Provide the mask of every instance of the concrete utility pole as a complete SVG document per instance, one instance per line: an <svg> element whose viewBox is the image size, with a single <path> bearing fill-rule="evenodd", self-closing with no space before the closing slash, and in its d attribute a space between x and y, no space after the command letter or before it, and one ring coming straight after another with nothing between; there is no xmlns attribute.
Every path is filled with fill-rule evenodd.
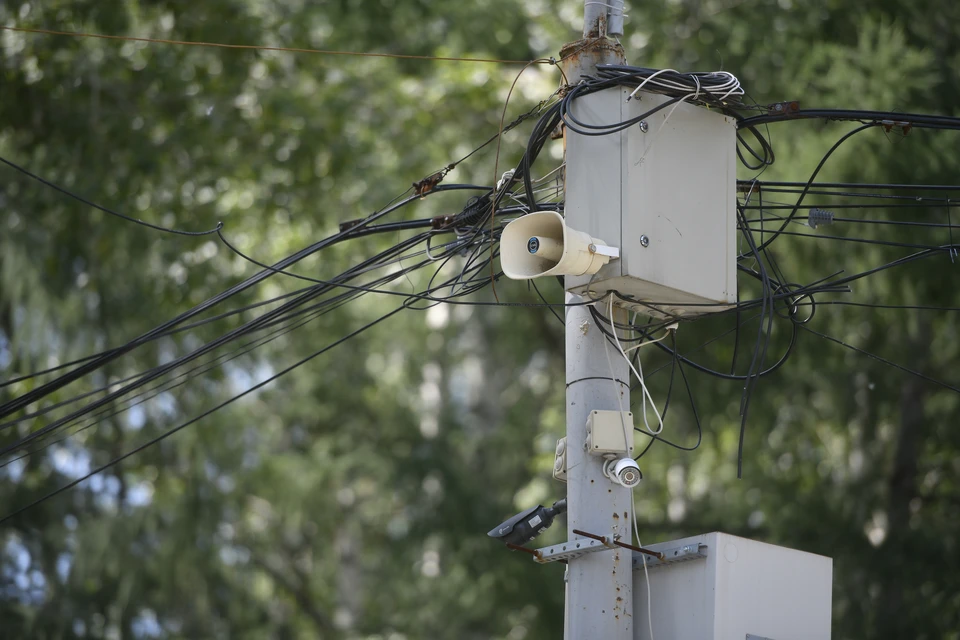
<svg viewBox="0 0 960 640"><path fill-rule="evenodd" d="M586 421L591 410L630 411L630 374L624 358L596 326L587 306L568 306L566 312L566 409L568 541L583 539L572 531L576 529L629 542L633 512L631 490L612 483L603 473L603 459L586 453L582 445L586 440ZM566 575L565 636L566 640L632 640L634 620L632 589L632 553L625 549L611 549L570 559ZM561 56L576 52L563 63L566 78L574 84L581 75L595 72L597 64L625 62L622 47L606 36L623 34L623 4L622 0L585 0L584 39L563 46ZM602 201L601 192L620 191L620 135L586 139L565 139L566 154L590 153L591 161L603 166L602 179L575 193L568 190L565 208L568 222L574 218L582 221L588 216L591 202ZM577 304L585 301L580 295L566 294L567 304ZM583 282L566 277L566 289Z"/></svg>

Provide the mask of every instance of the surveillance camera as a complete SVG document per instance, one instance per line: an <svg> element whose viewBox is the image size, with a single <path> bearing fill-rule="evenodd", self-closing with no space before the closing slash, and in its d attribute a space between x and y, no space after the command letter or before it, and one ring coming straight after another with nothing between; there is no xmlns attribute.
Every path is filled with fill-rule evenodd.
<svg viewBox="0 0 960 640"><path fill-rule="evenodd" d="M505 543L519 546L534 539L549 527L553 522L556 516L566 511L566 500L562 499L556 502L550 507L537 506L526 510L510 518L489 532L488 536L499 539Z"/></svg>
<svg viewBox="0 0 960 640"><path fill-rule="evenodd" d="M610 479L620 485L626 488L635 488L643 478L638 463L632 458L626 457L618 460L614 463L612 469L607 474Z"/></svg>

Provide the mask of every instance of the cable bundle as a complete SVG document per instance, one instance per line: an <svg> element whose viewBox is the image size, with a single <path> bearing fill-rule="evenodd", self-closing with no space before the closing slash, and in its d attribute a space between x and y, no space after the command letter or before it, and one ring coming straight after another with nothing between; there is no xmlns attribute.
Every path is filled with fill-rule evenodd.
<svg viewBox="0 0 960 640"><path fill-rule="evenodd" d="M746 94L737 77L725 71L683 73L672 69L661 70L623 65L598 65L596 76L584 77L580 83L570 89L558 105L560 119L571 132L587 136L600 136L614 134L639 124L664 109L669 109L664 124L681 103L693 104L715 109L737 120L738 128L749 131L761 146L759 150L754 149L738 130L738 157L749 170L758 170L774 162L773 150L766 138L751 124L743 125L745 118L739 111L761 108L757 105L744 105L741 100ZM668 96L668 100L635 117L618 122L596 124L583 122L573 115L572 105L575 100L591 93L618 86L632 89L627 100L634 99L640 91ZM748 161L747 155L752 156L757 162Z"/></svg>
<svg viewBox="0 0 960 640"><path fill-rule="evenodd" d="M568 92L561 103L561 115L564 123L570 130L583 135L595 136L616 133L636 124L657 112L684 102L716 108L739 119L733 108L742 108L739 99L745 94L738 79L728 72L681 73L671 69L659 70L621 65L599 65L596 77L585 77L582 82ZM573 116L571 108L573 101L582 96L615 86L633 88L628 100L635 98L638 92L642 90L667 96L671 99L636 117L616 123L592 124L584 123Z"/></svg>
<svg viewBox="0 0 960 640"><path fill-rule="evenodd" d="M598 69L598 77L615 80L619 84L630 86L636 85L628 99L633 99L640 90L675 97L686 97L691 103L715 106L725 106L732 102L738 102L744 93L739 81L733 74L725 71L682 73L672 69L664 69L660 70L622 65L600 65Z"/></svg>

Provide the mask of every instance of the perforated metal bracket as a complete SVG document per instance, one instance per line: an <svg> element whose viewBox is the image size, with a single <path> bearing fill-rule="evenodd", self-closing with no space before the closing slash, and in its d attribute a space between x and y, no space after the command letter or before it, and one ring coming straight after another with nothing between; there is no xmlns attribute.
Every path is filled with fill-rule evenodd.
<svg viewBox="0 0 960 640"><path fill-rule="evenodd" d="M653 569L683 562L695 560L707 557L707 545L700 543L691 543L686 545L664 549L656 549L662 553L662 559L639 553L635 553L633 557L633 568L642 570L644 565L644 557L646 560L646 565L648 569Z"/></svg>
<svg viewBox="0 0 960 640"><path fill-rule="evenodd" d="M534 561L543 564L565 560L573 559L593 552L616 548L614 545L608 545L596 540L585 538L566 542L536 550L534 554Z"/></svg>

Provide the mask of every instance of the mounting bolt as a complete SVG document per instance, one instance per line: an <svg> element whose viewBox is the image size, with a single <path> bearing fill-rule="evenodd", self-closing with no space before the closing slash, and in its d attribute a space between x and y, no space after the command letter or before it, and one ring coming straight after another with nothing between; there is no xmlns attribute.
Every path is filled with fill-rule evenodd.
<svg viewBox="0 0 960 640"><path fill-rule="evenodd" d="M647 122L642 120L639 124L639 129L644 133L648 132L649 126Z"/></svg>
<svg viewBox="0 0 960 640"><path fill-rule="evenodd" d="M596 245L594 244L589 244L588 247L588 249L590 253L596 253Z"/></svg>
<svg viewBox="0 0 960 640"><path fill-rule="evenodd" d="M650 243L649 237L646 235L641 235L640 238L640 242L641 246L645 248L649 246L649 241Z"/></svg>

